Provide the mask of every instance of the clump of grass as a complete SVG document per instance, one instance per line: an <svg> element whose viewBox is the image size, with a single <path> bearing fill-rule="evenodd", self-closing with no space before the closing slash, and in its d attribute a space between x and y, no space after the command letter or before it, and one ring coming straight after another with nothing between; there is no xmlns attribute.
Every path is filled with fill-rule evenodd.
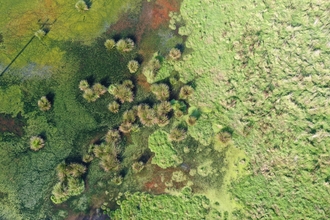
<svg viewBox="0 0 330 220"><path fill-rule="evenodd" d="M41 137L35 136L34 136L30 138L30 149L34 151L37 151L44 147L44 141Z"/></svg>

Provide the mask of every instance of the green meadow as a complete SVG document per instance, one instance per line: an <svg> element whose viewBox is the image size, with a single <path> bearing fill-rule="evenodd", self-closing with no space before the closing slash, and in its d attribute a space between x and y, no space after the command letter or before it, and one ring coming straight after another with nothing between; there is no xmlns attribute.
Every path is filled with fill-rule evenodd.
<svg viewBox="0 0 330 220"><path fill-rule="evenodd" d="M73 1L47 0L26 2L5 0L0 6L1 11L9 12L0 16L0 219L8 220L33 219L77 219L94 216L107 219L303 219L327 219L330 214L330 126L330 66L329 15L330 3L324 0L254 0L231 1L227 0L126 0L122 1L88 0Z"/></svg>

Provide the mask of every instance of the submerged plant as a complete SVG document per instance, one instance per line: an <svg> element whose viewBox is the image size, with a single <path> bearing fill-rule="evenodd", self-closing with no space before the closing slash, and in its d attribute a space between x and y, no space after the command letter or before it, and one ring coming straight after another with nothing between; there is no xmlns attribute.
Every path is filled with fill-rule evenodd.
<svg viewBox="0 0 330 220"><path fill-rule="evenodd" d="M46 111L50 110L51 106L51 105L50 101L45 97L47 96L43 96L39 99L41 100L38 100L38 106L41 111Z"/></svg>
<svg viewBox="0 0 330 220"><path fill-rule="evenodd" d="M37 151L44 147L44 141L41 137L35 136L34 136L30 138L30 149L34 151Z"/></svg>
<svg viewBox="0 0 330 220"><path fill-rule="evenodd" d="M131 74L132 73L136 73L139 67L139 63L135 60L130 60L132 61L129 61L127 66Z"/></svg>

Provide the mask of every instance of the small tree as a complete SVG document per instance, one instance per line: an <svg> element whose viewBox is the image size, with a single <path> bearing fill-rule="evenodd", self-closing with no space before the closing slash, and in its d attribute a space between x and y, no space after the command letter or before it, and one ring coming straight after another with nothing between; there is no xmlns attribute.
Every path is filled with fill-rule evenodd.
<svg viewBox="0 0 330 220"><path fill-rule="evenodd" d="M46 32L43 30L41 29L35 32L35 36L40 40L46 35Z"/></svg>
<svg viewBox="0 0 330 220"><path fill-rule="evenodd" d="M172 48L169 53L169 55L170 59L175 60L179 59L181 56L181 52L180 50L176 48Z"/></svg>
<svg viewBox="0 0 330 220"><path fill-rule="evenodd" d="M47 96L42 96L38 102L38 106L41 111L46 111L50 110L51 106L51 104L47 98L45 97Z"/></svg>
<svg viewBox="0 0 330 220"><path fill-rule="evenodd" d="M107 90L106 87L99 83L95 83L97 84L94 84L92 90L93 88L94 93L98 96L100 96L106 93Z"/></svg>
<svg viewBox="0 0 330 220"><path fill-rule="evenodd" d="M81 80L79 84L79 89L82 91L84 91L90 87L90 86L87 80Z"/></svg>
<svg viewBox="0 0 330 220"><path fill-rule="evenodd" d="M89 10L89 9L85 1L81 0L79 0L75 5L76 9L80 12L83 12Z"/></svg>
<svg viewBox="0 0 330 220"><path fill-rule="evenodd" d="M152 91L154 95L155 93L156 99L157 99L161 101L164 101L168 99L170 94L169 92L169 88L168 85L164 84L153 84L151 87L151 91Z"/></svg>
<svg viewBox="0 0 330 220"><path fill-rule="evenodd" d="M34 151L37 151L44 147L44 141L41 137L35 136L34 136L30 138L30 149Z"/></svg>
<svg viewBox="0 0 330 220"><path fill-rule="evenodd" d="M107 50L111 50L112 49L116 46L116 42L112 39L107 39L104 44L104 46L105 46Z"/></svg>
<svg viewBox="0 0 330 220"><path fill-rule="evenodd" d="M131 74L132 73L136 73L139 67L139 63L135 60L131 60L131 62L130 60L127 66Z"/></svg>
<svg viewBox="0 0 330 220"><path fill-rule="evenodd" d="M109 112L110 111L114 113L118 113L119 111L120 106L119 103L118 103L115 101L114 101L108 105Z"/></svg>
<svg viewBox="0 0 330 220"><path fill-rule="evenodd" d="M193 94L194 90L191 86L187 85L183 86L180 90L179 97L181 99L185 99L185 100L187 99Z"/></svg>
<svg viewBox="0 0 330 220"><path fill-rule="evenodd" d="M118 130L112 129L113 130L109 130L105 136L105 138L106 142L110 144L111 143L112 143L116 144L121 138L120 134Z"/></svg>
<svg viewBox="0 0 330 220"><path fill-rule="evenodd" d="M135 46L134 41L129 38L125 38L127 39L121 39L116 43L116 47L118 51L123 52L129 52L133 50Z"/></svg>
<svg viewBox="0 0 330 220"><path fill-rule="evenodd" d="M100 97L91 89L89 88L85 90L83 96L83 98L87 100L87 102L94 102Z"/></svg>
<svg viewBox="0 0 330 220"><path fill-rule="evenodd" d="M176 128L175 128L171 130L169 135L169 139L172 141L174 141L178 142L184 140L186 137L186 131L182 129Z"/></svg>

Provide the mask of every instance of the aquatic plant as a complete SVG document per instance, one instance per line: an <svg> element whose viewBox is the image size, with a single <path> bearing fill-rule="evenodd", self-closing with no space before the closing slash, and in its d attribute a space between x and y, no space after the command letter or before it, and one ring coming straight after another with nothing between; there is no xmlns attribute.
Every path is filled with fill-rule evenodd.
<svg viewBox="0 0 330 220"><path fill-rule="evenodd" d="M34 136L30 138L30 149L34 151L37 151L44 147L44 141L41 137L35 136Z"/></svg>
<svg viewBox="0 0 330 220"><path fill-rule="evenodd" d="M46 96L42 96L40 99L39 101L38 99L38 106L41 111L46 111L50 110L51 106L51 104L49 100L48 100Z"/></svg>

